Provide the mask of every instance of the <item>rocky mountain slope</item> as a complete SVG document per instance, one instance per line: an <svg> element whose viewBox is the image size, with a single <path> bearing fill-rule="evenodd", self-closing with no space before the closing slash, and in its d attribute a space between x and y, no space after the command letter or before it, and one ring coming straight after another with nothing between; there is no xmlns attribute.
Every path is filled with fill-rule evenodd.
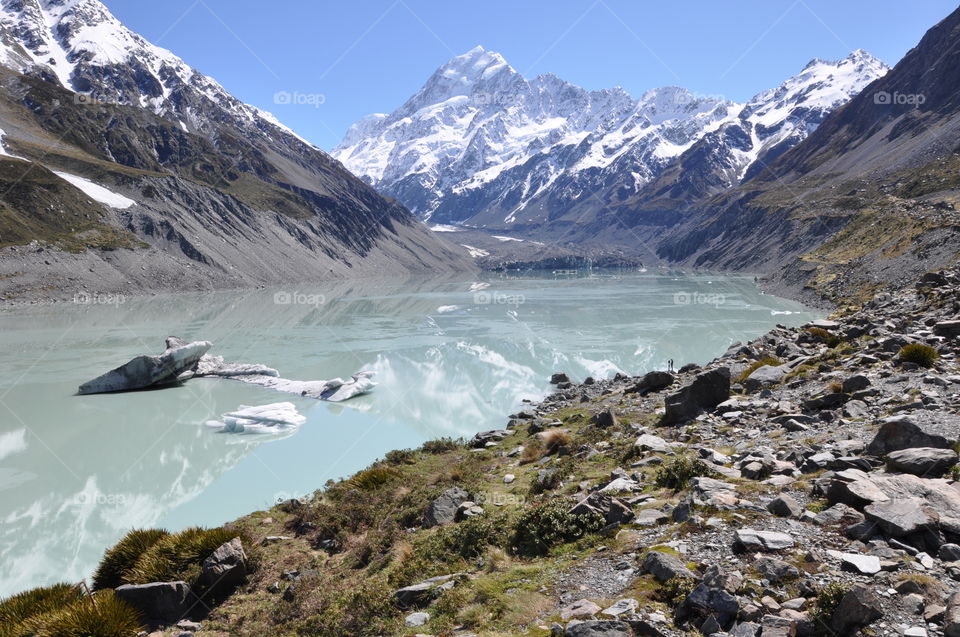
<svg viewBox="0 0 960 637"><path fill-rule="evenodd" d="M346 166L429 221L557 235L557 226L566 231L612 201L638 196L648 198L668 195L690 202L740 183L759 167L806 137L827 114L888 70L884 64L861 50L838 62L815 61L777 88L762 92L745 104L696 95L675 86L651 90L636 101L620 89L589 92L549 74L526 80L499 55L478 47L439 68L420 91L390 115L372 115L355 124L333 152ZM643 194L651 181L658 184L648 196Z"/></svg>
<svg viewBox="0 0 960 637"><path fill-rule="evenodd" d="M374 635L472 635L505 634L625 637L702 634L716 637L908 635L956 635L960 630L960 363L960 271L928 273L914 285L805 328L777 328L753 342L733 344L725 355L705 365L576 384L560 372L552 377L556 392L510 417L502 428L480 433L469 441L436 440L416 450L399 450L345 481L330 484L309 499L288 501L213 531L197 562L169 563L178 582L150 583L165 558L139 535L108 555L95 580L101 605L118 597L152 623L154 634L239 635L286 634ZM164 546L188 539L175 535ZM42 614L29 621L52 621Z"/></svg>
<svg viewBox="0 0 960 637"><path fill-rule="evenodd" d="M245 104L169 52L152 45L120 24L99 0L4 0L0 6L0 125L3 148L3 177L9 183L0 212L0 246L29 246L0 252L0 279L8 296L37 294L41 285L64 294L98 284L98 291L201 288L373 274L390 265L395 273L471 267L462 251L429 234L403 206L378 194L324 153L279 124L271 115Z"/></svg>

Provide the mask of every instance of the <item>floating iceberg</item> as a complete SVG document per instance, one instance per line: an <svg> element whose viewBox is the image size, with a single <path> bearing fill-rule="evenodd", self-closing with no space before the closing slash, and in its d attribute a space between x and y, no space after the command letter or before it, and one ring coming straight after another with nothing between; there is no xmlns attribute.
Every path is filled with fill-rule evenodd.
<svg viewBox="0 0 960 637"><path fill-rule="evenodd" d="M238 410L223 414L220 421L215 420L207 421L206 425L220 430L226 433L267 434L291 433L306 421L306 417L298 413L294 404L287 402L282 402L258 406L241 406Z"/></svg>
<svg viewBox="0 0 960 637"><path fill-rule="evenodd" d="M377 384L370 379L375 372L362 371L355 374L348 380L337 378L329 380L299 381L280 378L278 370L259 364L226 363L222 356L206 354L213 345L206 341L188 343L177 337L166 338L166 350L160 356L139 356L126 364L82 385L77 393L88 394L135 390L172 384L196 377L215 377L236 380L269 388L274 390L332 402L339 402L368 392Z"/></svg>

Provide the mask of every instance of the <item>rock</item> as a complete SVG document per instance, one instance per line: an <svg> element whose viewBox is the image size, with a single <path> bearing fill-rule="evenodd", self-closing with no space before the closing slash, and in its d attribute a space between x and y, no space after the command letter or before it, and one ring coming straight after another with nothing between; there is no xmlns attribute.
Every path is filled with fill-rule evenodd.
<svg viewBox="0 0 960 637"><path fill-rule="evenodd" d="M960 545L952 543L948 543L942 545L939 549L938 558L945 562L949 562L960 561Z"/></svg>
<svg viewBox="0 0 960 637"><path fill-rule="evenodd" d="M823 329L830 331L836 330L842 326L839 322L826 319L817 319L805 325L804 327L813 327Z"/></svg>
<svg viewBox="0 0 960 637"><path fill-rule="evenodd" d="M563 383L569 383L570 380L567 374L560 372L552 374L550 380L550 384L557 385Z"/></svg>
<svg viewBox="0 0 960 637"><path fill-rule="evenodd" d="M613 617L619 617L622 615L629 613L635 613L639 607L639 603L636 599L625 598L617 601L611 606L603 610L601 614Z"/></svg>
<svg viewBox="0 0 960 637"><path fill-rule="evenodd" d="M767 510L779 517L799 517L804 511L803 507L793 498L787 494L783 494L767 504Z"/></svg>
<svg viewBox="0 0 960 637"><path fill-rule="evenodd" d="M955 593L949 598L944 615L944 633L945 637L960 637L960 593Z"/></svg>
<svg viewBox="0 0 960 637"><path fill-rule="evenodd" d="M479 505L474 502L468 500L460 504L455 514L454 519L455 522L459 522L472 517L482 516L484 513L484 509Z"/></svg>
<svg viewBox="0 0 960 637"><path fill-rule="evenodd" d="M571 619L592 617L601 612L601 607L592 601L585 599L581 599L572 603L560 610L560 616L563 621L567 621Z"/></svg>
<svg viewBox="0 0 960 637"><path fill-rule="evenodd" d="M933 331L935 335L944 337L950 339L955 339L960 336L960 320L949 320L936 323L933 327Z"/></svg>
<svg viewBox="0 0 960 637"><path fill-rule="evenodd" d="M671 425L682 424L694 418L705 411L712 409L730 397L730 369L726 367L720 367L715 369L703 372L697 375L691 383L683 387L677 392L666 397L665 402L665 413L662 420L662 424Z"/></svg>
<svg viewBox="0 0 960 637"><path fill-rule="evenodd" d="M760 637L795 637L797 634L797 621L792 619L775 615L765 615L762 620L762 627Z"/></svg>
<svg viewBox="0 0 960 637"><path fill-rule="evenodd" d="M638 383L625 391L625 394L636 393L644 394L655 391L658 391L670 386L674 381L674 376L668 372L660 371L651 371L642 377Z"/></svg>
<svg viewBox="0 0 960 637"><path fill-rule="evenodd" d="M902 472L924 477L940 478L958 462L958 454L951 449L924 447L913 447L892 452L887 457L887 470L891 472Z"/></svg>
<svg viewBox="0 0 960 637"><path fill-rule="evenodd" d="M869 587L862 585L856 585L844 595L831 618L830 626L833 630L842 635L852 634L854 629L865 626L883 616L882 606L878 598Z"/></svg>
<svg viewBox="0 0 960 637"><path fill-rule="evenodd" d="M734 550L738 552L765 551L777 551L792 548L795 544L794 540L790 535L780 532L749 529L741 529L736 531L734 543Z"/></svg>
<svg viewBox="0 0 960 637"><path fill-rule="evenodd" d="M802 403L802 408L806 411L819 411L835 409L843 405L850 400L849 395L842 393L828 393L810 399Z"/></svg>
<svg viewBox="0 0 960 637"><path fill-rule="evenodd" d="M401 609L421 607L425 606L437 598L444 592L454 587L458 576L454 574L431 578L417 584L402 588L394 592L394 601Z"/></svg>
<svg viewBox="0 0 960 637"><path fill-rule="evenodd" d="M783 560L768 556L760 556L755 558L753 564L758 573L773 584L778 584L784 581L798 578L801 574L797 568Z"/></svg>
<svg viewBox="0 0 960 637"><path fill-rule="evenodd" d="M871 386L871 381L865 375L854 375L844 380L842 384L842 393L852 394L856 392L864 390Z"/></svg>
<svg viewBox="0 0 960 637"><path fill-rule="evenodd" d="M121 366L83 384L78 388L78 393L82 395L126 391L172 384L177 382L180 376L196 367L203 355L212 347L212 343L205 341L186 343L172 337L168 341L168 348L158 356L141 355Z"/></svg>
<svg viewBox="0 0 960 637"><path fill-rule="evenodd" d="M512 433L508 430L489 430L491 431L479 432L470 440L470 446L473 448L483 448L497 444L498 444Z"/></svg>
<svg viewBox="0 0 960 637"><path fill-rule="evenodd" d="M509 473L504 475L503 480L504 484L510 484L514 482L516 478L515 474Z"/></svg>
<svg viewBox="0 0 960 637"><path fill-rule="evenodd" d="M423 612L413 612L404 619L404 627L419 627L424 625L429 622L430 618L429 613Z"/></svg>
<svg viewBox="0 0 960 637"><path fill-rule="evenodd" d="M597 413L592 417L591 422L599 428L609 428L617 425L617 420L613 411L608 408Z"/></svg>
<svg viewBox="0 0 960 637"><path fill-rule="evenodd" d="M830 551L831 554L840 559L842 569L847 571L859 573L865 575L873 575L881 571L881 562L877 556L849 553L842 553L835 551Z"/></svg>
<svg viewBox="0 0 960 637"><path fill-rule="evenodd" d="M243 582L247 574L247 557L243 548L241 539L237 537L217 548L203 563L201 573L197 581L201 588L216 598L227 596Z"/></svg>
<svg viewBox="0 0 960 637"><path fill-rule="evenodd" d="M866 453L873 456L882 457L894 451L918 447L948 449L956 440L956 436L951 440L931 426L922 424L910 416L900 415L884 419L883 424L867 448Z"/></svg>
<svg viewBox="0 0 960 637"><path fill-rule="evenodd" d="M637 439L635 443L636 447L642 450L646 450L663 453L668 451L673 447L666 440L658 436L650 434L642 434Z"/></svg>
<svg viewBox="0 0 960 637"><path fill-rule="evenodd" d="M772 366L768 365L764 365L753 371L748 378L744 381L744 385L748 391L752 393L763 387L780 384L786 374L792 370L789 365Z"/></svg>
<svg viewBox="0 0 960 637"><path fill-rule="evenodd" d="M159 582L140 585L123 585L115 589L116 597L128 603L140 613L148 623L158 625L170 625L188 617L195 610L202 608L199 601L185 582L178 581L174 582Z"/></svg>
<svg viewBox="0 0 960 637"><path fill-rule="evenodd" d="M709 588L725 590L729 593L734 594L739 590L743 583L743 575L738 571L727 571L716 564L712 564L705 572L701 583Z"/></svg>
<svg viewBox="0 0 960 637"><path fill-rule="evenodd" d="M426 528L452 523L455 521L456 514L461 504L469 500L469 495L466 491L459 487L452 487L444 492L431 503L425 515L424 524Z"/></svg>
<svg viewBox="0 0 960 637"><path fill-rule="evenodd" d="M691 478L690 485L694 504L702 506L715 506L734 505L739 502L734 485L716 479L705 477Z"/></svg>
<svg viewBox="0 0 960 637"><path fill-rule="evenodd" d="M712 616L721 628L729 628L737 616L740 606L737 597L723 590L710 588L703 584L699 584L676 609L676 618L678 623L689 622L697 624Z"/></svg>
<svg viewBox="0 0 960 637"><path fill-rule="evenodd" d="M689 569L682 560L675 556L655 550L651 550L646 554L641 565L641 572L653 575L657 581L664 583L678 577L694 579L695 575Z"/></svg>
<svg viewBox="0 0 960 637"><path fill-rule="evenodd" d="M607 525L617 523L626 523L633 519L634 514L629 505L617 498L596 492L591 494L570 509L570 513L574 515L598 515L602 517Z"/></svg>
<svg viewBox="0 0 960 637"><path fill-rule="evenodd" d="M893 500L871 504L864 508L864 513L868 519L876 523L885 535L896 538L902 538L924 530L936 529L939 521L939 515L935 508L918 498Z"/></svg>
<svg viewBox="0 0 960 637"><path fill-rule="evenodd" d="M567 637L632 637L633 633L629 624L623 621L607 620L593 620L580 622L568 626L563 634Z"/></svg>

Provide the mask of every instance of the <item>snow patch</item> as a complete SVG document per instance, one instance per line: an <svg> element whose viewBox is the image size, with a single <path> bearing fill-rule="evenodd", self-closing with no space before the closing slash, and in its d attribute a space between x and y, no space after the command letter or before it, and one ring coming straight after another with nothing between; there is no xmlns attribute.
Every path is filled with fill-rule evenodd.
<svg viewBox="0 0 960 637"><path fill-rule="evenodd" d="M91 199L115 209L126 209L136 204L136 201L114 192L85 178L68 173L57 171L53 171L56 175L60 177L88 195Z"/></svg>

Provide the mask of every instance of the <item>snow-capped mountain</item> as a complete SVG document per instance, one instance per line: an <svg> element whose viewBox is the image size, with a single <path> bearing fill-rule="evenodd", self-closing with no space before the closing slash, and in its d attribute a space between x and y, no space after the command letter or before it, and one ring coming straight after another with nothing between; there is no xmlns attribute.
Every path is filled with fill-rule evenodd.
<svg viewBox="0 0 960 637"><path fill-rule="evenodd" d="M368 116L354 125L332 154L382 192L398 199L423 218L436 223L460 223L489 228L527 227L554 221L573 208L629 199L690 152L722 154L710 164L710 171L723 164L721 180L729 186L750 175L751 167L799 142L832 110L886 71L886 65L860 50L840 62L812 61L799 75L743 104L714 97L699 97L678 86L650 90L635 101L622 88L589 92L549 74L526 80L498 54L478 47L440 67L419 92L393 113Z"/></svg>
<svg viewBox="0 0 960 637"><path fill-rule="evenodd" d="M32 161L46 169L30 170L4 198L28 223L8 222L0 213L0 248L35 241L97 247L107 245L156 250L129 262L153 261L167 270L150 276L147 266L119 272L144 287L207 287L349 276L387 266L420 271L465 263L467 258L432 235L406 210L345 170L341 164L279 123L272 115L235 98L217 82L123 26L99 0L0 0L0 180L23 171L15 162Z"/></svg>

